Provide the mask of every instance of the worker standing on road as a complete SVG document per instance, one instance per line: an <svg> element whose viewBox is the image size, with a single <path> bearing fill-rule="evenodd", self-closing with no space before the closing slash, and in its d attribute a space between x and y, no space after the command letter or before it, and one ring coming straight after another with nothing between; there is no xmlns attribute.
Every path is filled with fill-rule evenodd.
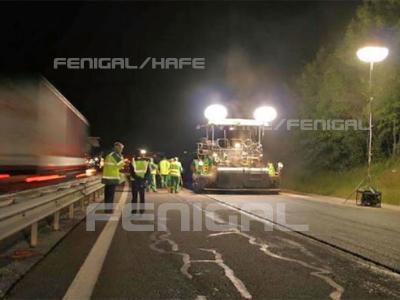
<svg viewBox="0 0 400 300"><path fill-rule="evenodd" d="M140 200L140 206L139 210L141 214L144 212L145 194L146 186L150 178L150 171L149 162L143 158L138 158L136 161L133 157L130 170L131 179L132 199L131 204L132 202L132 214L135 214L137 211L138 197L138 193Z"/></svg>
<svg viewBox="0 0 400 300"><path fill-rule="evenodd" d="M103 174L102 178L102 182L105 186L104 194L105 194L106 213L111 213L114 211L111 207L114 200L115 189L117 185L119 185L123 181L121 177L120 171L124 166L124 159L122 153L124 146L121 142L114 142L114 151L107 155L104 161Z"/></svg>
<svg viewBox="0 0 400 300"><path fill-rule="evenodd" d="M169 172L170 178L170 185L171 183L170 192L173 193L179 193L179 189L181 180L182 167L180 163L176 161L176 158L173 158L171 163L170 166Z"/></svg>
<svg viewBox="0 0 400 300"><path fill-rule="evenodd" d="M175 161L179 164L180 168L180 172L182 175L183 171L183 168L181 162L180 162L178 157L175 157ZM180 176L180 186L183 186L183 176Z"/></svg>
<svg viewBox="0 0 400 300"><path fill-rule="evenodd" d="M163 188L167 188L169 183L168 182L169 171L170 163L166 158L167 157L163 157L163 158L159 163L159 171L161 179L161 187Z"/></svg>
<svg viewBox="0 0 400 300"><path fill-rule="evenodd" d="M157 183L156 176L158 172L158 167L156 163L154 163L154 159L152 158L150 158L149 165L151 177L150 175L150 188L153 192L157 192Z"/></svg>

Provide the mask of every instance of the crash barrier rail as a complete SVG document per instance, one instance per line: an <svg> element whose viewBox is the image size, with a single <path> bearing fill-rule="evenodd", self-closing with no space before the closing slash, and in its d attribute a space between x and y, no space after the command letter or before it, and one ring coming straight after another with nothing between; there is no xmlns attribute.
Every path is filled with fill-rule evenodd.
<svg viewBox="0 0 400 300"><path fill-rule="evenodd" d="M53 221L52 226L53 230L59 230L60 226L60 213L62 209L68 208L68 215L71 219L74 217L75 205L79 200L81 209L84 210L86 204L92 201L96 201L104 194L104 187L99 176L95 176L67 182L59 184L41 188L23 191L15 193L0 196L0 241L30 226L31 227L30 244L34 248L38 242L38 223L49 216L53 216Z"/></svg>

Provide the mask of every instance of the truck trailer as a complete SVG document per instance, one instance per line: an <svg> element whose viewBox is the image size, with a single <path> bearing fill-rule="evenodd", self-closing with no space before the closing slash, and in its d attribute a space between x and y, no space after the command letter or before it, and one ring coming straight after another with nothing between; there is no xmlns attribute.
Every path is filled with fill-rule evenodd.
<svg viewBox="0 0 400 300"><path fill-rule="evenodd" d="M88 131L89 125L86 119L51 83L41 76L31 76L22 78L1 78L0 83L0 119L1 137L0 158L0 173L3 177L24 174L37 174L60 173L74 170L78 171L85 169L86 165L85 155L88 150Z"/></svg>

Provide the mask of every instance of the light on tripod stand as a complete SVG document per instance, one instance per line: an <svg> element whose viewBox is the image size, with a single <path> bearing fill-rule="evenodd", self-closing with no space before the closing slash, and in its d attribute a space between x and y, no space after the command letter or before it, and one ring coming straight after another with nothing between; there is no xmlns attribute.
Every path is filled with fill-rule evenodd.
<svg viewBox="0 0 400 300"><path fill-rule="evenodd" d="M372 102L374 99L372 84L373 83L372 79L374 63L377 63L382 61L389 55L389 51L386 47L369 46L361 48L357 51L357 56L360 60L364 62L369 63L369 84L368 91L369 95L368 104L369 131L368 142L368 165L367 178L364 178L362 182L357 186L356 191L357 193L356 200L358 203L358 194L361 194L361 204L371 206L380 206L381 202L381 193L377 191L372 186L371 168L372 158L372 140L373 136L372 117ZM367 179L367 186L361 190L360 188L365 182ZM348 198L352 196L350 195Z"/></svg>

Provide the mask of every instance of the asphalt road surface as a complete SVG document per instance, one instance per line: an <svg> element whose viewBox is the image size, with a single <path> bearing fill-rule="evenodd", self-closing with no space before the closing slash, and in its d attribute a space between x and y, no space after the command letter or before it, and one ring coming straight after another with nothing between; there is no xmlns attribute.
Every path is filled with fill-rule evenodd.
<svg viewBox="0 0 400 300"><path fill-rule="evenodd" d="M87 231L85 222L76 228L42 261L19 282L8 295L10 299L235 299L400 299L400 275L375 265L352 254L369 255L371 260L379 257L381 253L386 253L384 259L377 262L391 262L391 266L399 266L398 227L399 212L351 208L304 199L288 195L195 195L187 190L175 195L161 192L148 194L148 203L155 206L146 210L146 214L136 215L129 221L130 213L123 214L122 221L118 209L111 221L96 221L96 231ZM272 208L272 221L284 221L288 224L307 225L309 237L272 224L268 220L268 210ZM117 194L116 200L121 205L130 201L128 189ZM326 244L338 242L341 248L349 240L351 245L343 251ZM373 218L379 230L368 228L368 218ZM278 203L285 203L286 214L276 208ZM336 236L330 230L340 231Z"/></svg>

